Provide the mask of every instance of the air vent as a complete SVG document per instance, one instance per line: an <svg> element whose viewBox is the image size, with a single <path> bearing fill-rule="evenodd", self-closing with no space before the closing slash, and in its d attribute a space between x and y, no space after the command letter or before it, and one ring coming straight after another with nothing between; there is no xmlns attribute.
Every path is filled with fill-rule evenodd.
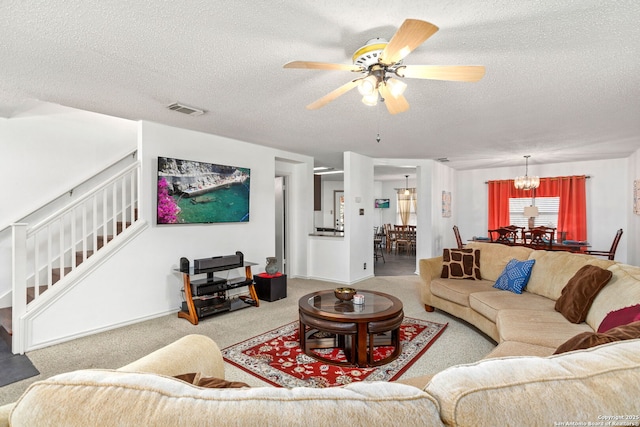
<svg viewBox="0 0 640 427"><path fill-rule="evenodd" d="M435 159L439 162L445 163L451 161L448 158L445 157L441 158Z"/></svg>
<svg viewBox="0 0 640 427"><path fill-rule="evenodd" d="M203 110L188 106L183 104L178 103L174 103L172 104L167 106L168 109L192 116L198 116L204 114L205 111Z"/></svg>

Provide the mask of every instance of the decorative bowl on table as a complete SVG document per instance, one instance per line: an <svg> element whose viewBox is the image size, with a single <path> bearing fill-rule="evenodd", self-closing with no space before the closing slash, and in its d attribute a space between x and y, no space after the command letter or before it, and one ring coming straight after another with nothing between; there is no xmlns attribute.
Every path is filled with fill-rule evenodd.
<svg viewBox="0 0 640 427"><path fill-rule="evenodd" d="M355 295L356 291L354 288L346 287L341 287L334 289L334 295L340 300L344 301L348 301L352 300L354 295Z"/></svg>

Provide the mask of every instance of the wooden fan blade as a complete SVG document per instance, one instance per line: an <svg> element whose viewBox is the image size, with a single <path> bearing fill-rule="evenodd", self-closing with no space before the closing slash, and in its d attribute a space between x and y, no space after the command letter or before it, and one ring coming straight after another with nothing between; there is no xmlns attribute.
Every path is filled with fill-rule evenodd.
<svg viewBox="0 0 640 427"><path fill-rule="evenodd" d="M327 63L321 62L299 61L293 61L285 64L283 67L284 68L312 69L329 70L340 70L358 72L363 72L365 68L358 66L346 64Z"/></svg>
<svg viewBox="0 0 640 427"><path fill-rule="evenodd" d="M410 65L408 66L401 66L396 70L396 74L401 77L426 79L445 80L453 81L476 82L480 80L485 74L485 66L443 66L421 65Z"/></svg>
<svg viewBox="0 0 640 427"><path fill-rule="evenodd" d="M359 84L362 79L356 79L350 82L349 82L338 88L326 95L321 98L306 106L307 109L312 110L320 108L344 94L354 88Z"/></svg>
<svg viewBox="0 0 640 427"><path fill-rule="evenodd" d="M382 97L389 113L393 115L403 112L407 111L409 108L408 100L402 95L395 97L392 95L389 89L384 83L379 86L379 90Z"/></svg>
<svg viewBox="0 0 640 427"><path fill-rule="evenodd" d="M394 35L383 51L380 56L380 63L387 65L391 65L396 63L401 60L431 36L438 31L438 27L428 22L414 19L406 19Z"/></svg>

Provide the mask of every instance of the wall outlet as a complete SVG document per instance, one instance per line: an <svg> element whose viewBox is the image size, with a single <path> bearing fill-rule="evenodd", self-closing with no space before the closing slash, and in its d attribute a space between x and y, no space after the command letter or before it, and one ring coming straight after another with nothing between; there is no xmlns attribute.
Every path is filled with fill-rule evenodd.
<svg viewBox="0 0 640 427"><path fill-rule="evenodd" d="M365 271L367 267L367 265L365 261L363 268Z"/></svg>

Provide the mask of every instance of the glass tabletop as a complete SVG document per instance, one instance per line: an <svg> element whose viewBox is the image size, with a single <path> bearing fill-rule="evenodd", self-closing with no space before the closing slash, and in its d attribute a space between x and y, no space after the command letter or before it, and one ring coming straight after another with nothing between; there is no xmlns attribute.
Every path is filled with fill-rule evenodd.
<svg viewBox="0 0 640 427"><path fill-rule="evenodd" d="M364 296L364 304L354 304L353 301L342 301L336 298L332 290L315 294L307 299L307 304L311 307L324 313L337 314L355 313L362 314L375 314L389 309L393 307L394 303L391 299L383 295L378 294L365 291L358 291L357 293Z"/></svg>

